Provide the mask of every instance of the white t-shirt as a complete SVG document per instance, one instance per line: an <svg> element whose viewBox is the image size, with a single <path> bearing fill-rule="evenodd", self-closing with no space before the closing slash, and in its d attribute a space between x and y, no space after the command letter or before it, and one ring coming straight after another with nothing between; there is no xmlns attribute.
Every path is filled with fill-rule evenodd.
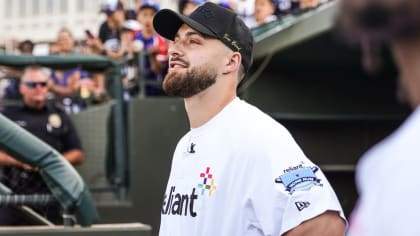
<svg viewBox="0 0 420 236"><path fill-rule="evenodd" d="M357 205L352 214L349 229L349 235L356 236L376 236L381 235L394 236L416 236L420 235L420 205L418 202L420 198L420 185L416 182L420 181L420 172L418 164L420 164L420 108L417 108L414 112L397 131L366 153L359 162L357 169L356 181L360 195Z"/></svg>
<svg viewBox="0 0 420 236"><path fill-rule="evenodd" d="M344 219L341 207L334 192L321 170L308 160L286 129L277 122L256 108L236 98L217 115L201 127L193 129L184 136L177 145L173 158L172 167L162 206L161 217L160 236L231 236L235 235L252 236L270 235L277 236L295 227L304 221L321 214L327 210L338 211Z"/></svg>

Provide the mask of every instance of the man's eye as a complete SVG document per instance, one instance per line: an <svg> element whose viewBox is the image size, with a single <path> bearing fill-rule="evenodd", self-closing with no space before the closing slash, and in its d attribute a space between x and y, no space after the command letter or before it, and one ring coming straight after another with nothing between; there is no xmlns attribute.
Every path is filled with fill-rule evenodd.
<svg viewBox="0 0 420 236"><path fill-rule="evenodd" d="M189 43L192 44L200 44L199 41L195 40L189 40Z"/></svg>

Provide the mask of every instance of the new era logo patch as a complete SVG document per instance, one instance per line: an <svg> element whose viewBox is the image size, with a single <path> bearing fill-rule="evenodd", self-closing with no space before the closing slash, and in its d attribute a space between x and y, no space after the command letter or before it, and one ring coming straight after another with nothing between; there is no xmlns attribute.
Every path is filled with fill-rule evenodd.
<svg viewBox="0 0 420 236"><path fill-rule="evenodd" d="M295 202L295 204L298 210L301 211L306 208L310 206L310 203L309 202L297 201L299 202Z"/></svg>

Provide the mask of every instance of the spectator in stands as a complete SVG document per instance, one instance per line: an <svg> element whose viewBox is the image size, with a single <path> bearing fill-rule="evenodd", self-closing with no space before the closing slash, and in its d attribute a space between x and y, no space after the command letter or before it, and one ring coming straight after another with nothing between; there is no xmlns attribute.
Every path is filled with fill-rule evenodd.
<svg viewBox="0 0 420 236"><path fill-rule="evenodd" d="M233 7L235 12L244 20L248 18L253 16L254 10L255 0L230 0L229 2Z"/></svg>
<svg viewBox="0 0 420 236"><path fill-rule="evenodd" d="M12 68L4 66L0 66L0 72L2 73L8 78L6 87L4 90L4 94L2 98L7 99L20 99L19 88L19 84L18 77L19 79L22 75L22 74L21 70L12 69ZM34 47L34 43L30 40L25 40L21 42L20 42L18 46L19 52L22 55L32 55L32 54Z"/></svg>
<svg viewBox="0 0 420 236"><path fill-rule="evenodd" d="M125 13L123 5L119 0L105 0L101 7L101 12L106 14L107 18L105 22L102 23L99 30L99 37L87 37L87 43L97 52L107 56L113 59L122 59L123 56L127 49L123 47L125 44L121 43L121 30L123 25L125 21Z"/></svg>
<svg viewBox="0 0 420 236"><path fill-rule="evenodd" d="M197 7L205 2L205 0L180 0L179 3L178 7L180 13L187 16L191 14Z"/></svg>
<svg viewBox="0 0 420 236"><path fill-rule="evenodd" d="M249 28L253 28L273 21L277 19L276 13L278 12L278 0L255 0L254 13L254 14L252 18L248 18L245 22L246 24Z"/></svg>
<svg viewBox="0 0 420 236"><path fill-rule="evenodd" d="M125 96L124 94L126 100L137 95L139 91L137 71L138 66L138 62L137 53L142 50L144 45L141 41L134 41L134 37L141 30L141 26L137 19L137 14L134 19L134 20L130 19L125 22L122 28L121 36L122 40L127 43L127 52L124 56L123 65L123 84L125 91Z"/></svg>
<svg viewBox="0 0 420 236"><path fill-rule="evenodd" d="M79 68L72 68L74 69L62 70L53 70L51 73L51 80L49 84L50 90L54 95L55 100L61 102L65 107L67 113L76 113L85 108L86 108L89 103L99 103L104 101L106 97L106 92L105 88L104 77L96 74L90 75L87 71L83 71ZM64 28L59 31L56 44L57 46L57 50L56 54L61 55L70 55L75 53L75 40L70 30Z"/></svg>
<svg viewBox="0 0 420 236"><path fill-rule="evenodd" d="M138 10L143 1L144 0L134 0L134 9Z"/></svg>
<svg viewBox="0 0 420 236"><path fill-rule="evenodd" d="M125 22L127 22L129 20L136 20L137 16L137 12L136 9L127 9L125 12Z"/></svg>
<svg viewBox="0 0 420 236"><path fill-rule="evenodd" d="M78 95L80 89L80 85L82 72L79 68L74 68L66 70L52 70L50 76L51 80L49 82L49 89L52 93L55 100L62 103L69 108L68 113L72 113L73 112L77 113L81 108L85 107L85 105ZM66 28L62 28L58 33L57 37L55 53L57 55L69 55L74 54L75 50L75 41L71 31ZM71 106L74 109L70 109Z"/></svg>
<svg viewBox="0 0 420 236"><path fill-rule="evenodd" d="M138 11L138 9L140 5L142 1L137 1L140 2L139 4L136 2L132 3L134 2L130 1L130 5L126 0L120 0L120 1L122 4L123 8L125 11L125 20L124 24L129 20L136 20Z"/></svg>
<svg viewBox="0 0 420 236"><path fill-rule="evenodd" d="M19 85L19 78L22 74L20 70L17 70L9 67L1 66L0 65L0 69L1 73L4 73L5 77L6 79L7 77L7 84L5 87L3 96L1 99L17 100L21 98L18 87Z"/></svg>
<svg viewBox="0 0 420 236"><path fill-rule="evenodd" d="M79 100L79 108L83 109L90 105L94 105L99 104L106 102L109 98L108 94L106 90L105 79L106 79L104 73L89 73L86 71L81 71L81 76L79 93L76 95L83 100Z"/></svg>
<svg viewBox="0 0 420 236"><path fill-rule="evenodd" d="M3 114L60 152L70 163L75 165L83 163L84 157L78 136L74 127L68 116L60 109L47 101L48 87L48 77L42 67L31 66L25 69L19 87L20 93L22 94L24 107L9 107L4 110ZM15 194L49 194L50 191L37 171L37 168L21 162L15 159L4 152L0 152L0 163L3 167L2 183L9 187ZM26 221L23 215L14 208L8 207L0 207L0 225L24 225L30 223ZM35 207L36 211L54 223L58 224L62 223L62 218L60 212L60 208L57 203L56 205L41 207Z"/></svg>
<svg viewBox="0 0 420 236"><path fill-rule="evenodd" d="M12 99L10 100L20 99L21 97L18 86L19 86L19 81L17 80L21 77L22 73L21 70L14 69L9 67L1 66L0 67L0 72L4 74L7 79L7 84L4 90L2 99ZM19 52L22 55L32 55L34 44L31 40L25 40L21 42L20 42L18 46Z"/></svg>
<svg viewBox="0 0 420 236"><path fill-rule="evenodd" d="M165 73L168 58L167 55L167 43L164 38L157 34L153 26L153 18L155 14L159 9L159 4L150 0L145 0L140 7L137 19L142 26L142 30L135 35L134 40L138 44L143 45L142 50L146 52L146 57L144 61L144 65L139 65L139 69L140 71L143 67L145 71L141 72L145 77L145 81L162 81ZM163 95L160 84L158 85L146 85L146 95Z"/></svg>
<svg viewBox="0 0 420 236"><path fill-rule="evenodd" d="M48 51L49 55L56 55L60 54L60 49L59 45L55 42L50 42L48 45Z"/></svg>
<svg viewBox="0 0 420 236"><path fill-rule="evenodd" d="M20 54L25 55L32 55L34 47L34 43L30 40L25 40L21 42L20 42L18 46L18 47Z"/></svg>
<svg viewBox="0 0 420 236"><path fill-rule="evenodd" d="M75 40L72 33L69 29L65 28L61 28L58 33L57 37L57 41L56 43L58 47L58 54L67 55L76 53L75 44Z"/></svg>
<svg viewBox="0 0 420 236"><path fill-rule="evenodd" d="M74 95L78 89L79 84L81 75L80 70L76 68L77 69L63 70L58 70L52 71L51 76L52 82L50 82L50 90L60 98L64 97L68 97ZM73 54L74 50L74 39L72 34L67 28L62 28L58 33L57 37L57 41L55 44L57 47L55 54L62 55Z"/></svg>

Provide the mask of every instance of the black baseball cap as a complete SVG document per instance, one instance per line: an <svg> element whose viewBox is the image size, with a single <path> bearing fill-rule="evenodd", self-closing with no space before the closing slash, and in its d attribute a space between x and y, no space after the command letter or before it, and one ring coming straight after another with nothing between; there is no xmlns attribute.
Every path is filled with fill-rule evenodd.
<svg viewBox="0 0 420 236"><path fill-rule="evenodd" d="M155 16L153 22L153 26L158 33L169 40L174 40L175 36L179 29L184 23L201 33L205 35L219 39L224 44L232 50L240 53L242 57L242 64L246 73L252 64L253 56L253 38L250 30L240 18L232 11L211 2L206 2L198 7L190 16L185 16L168 9L161 9Z"/></svg>

